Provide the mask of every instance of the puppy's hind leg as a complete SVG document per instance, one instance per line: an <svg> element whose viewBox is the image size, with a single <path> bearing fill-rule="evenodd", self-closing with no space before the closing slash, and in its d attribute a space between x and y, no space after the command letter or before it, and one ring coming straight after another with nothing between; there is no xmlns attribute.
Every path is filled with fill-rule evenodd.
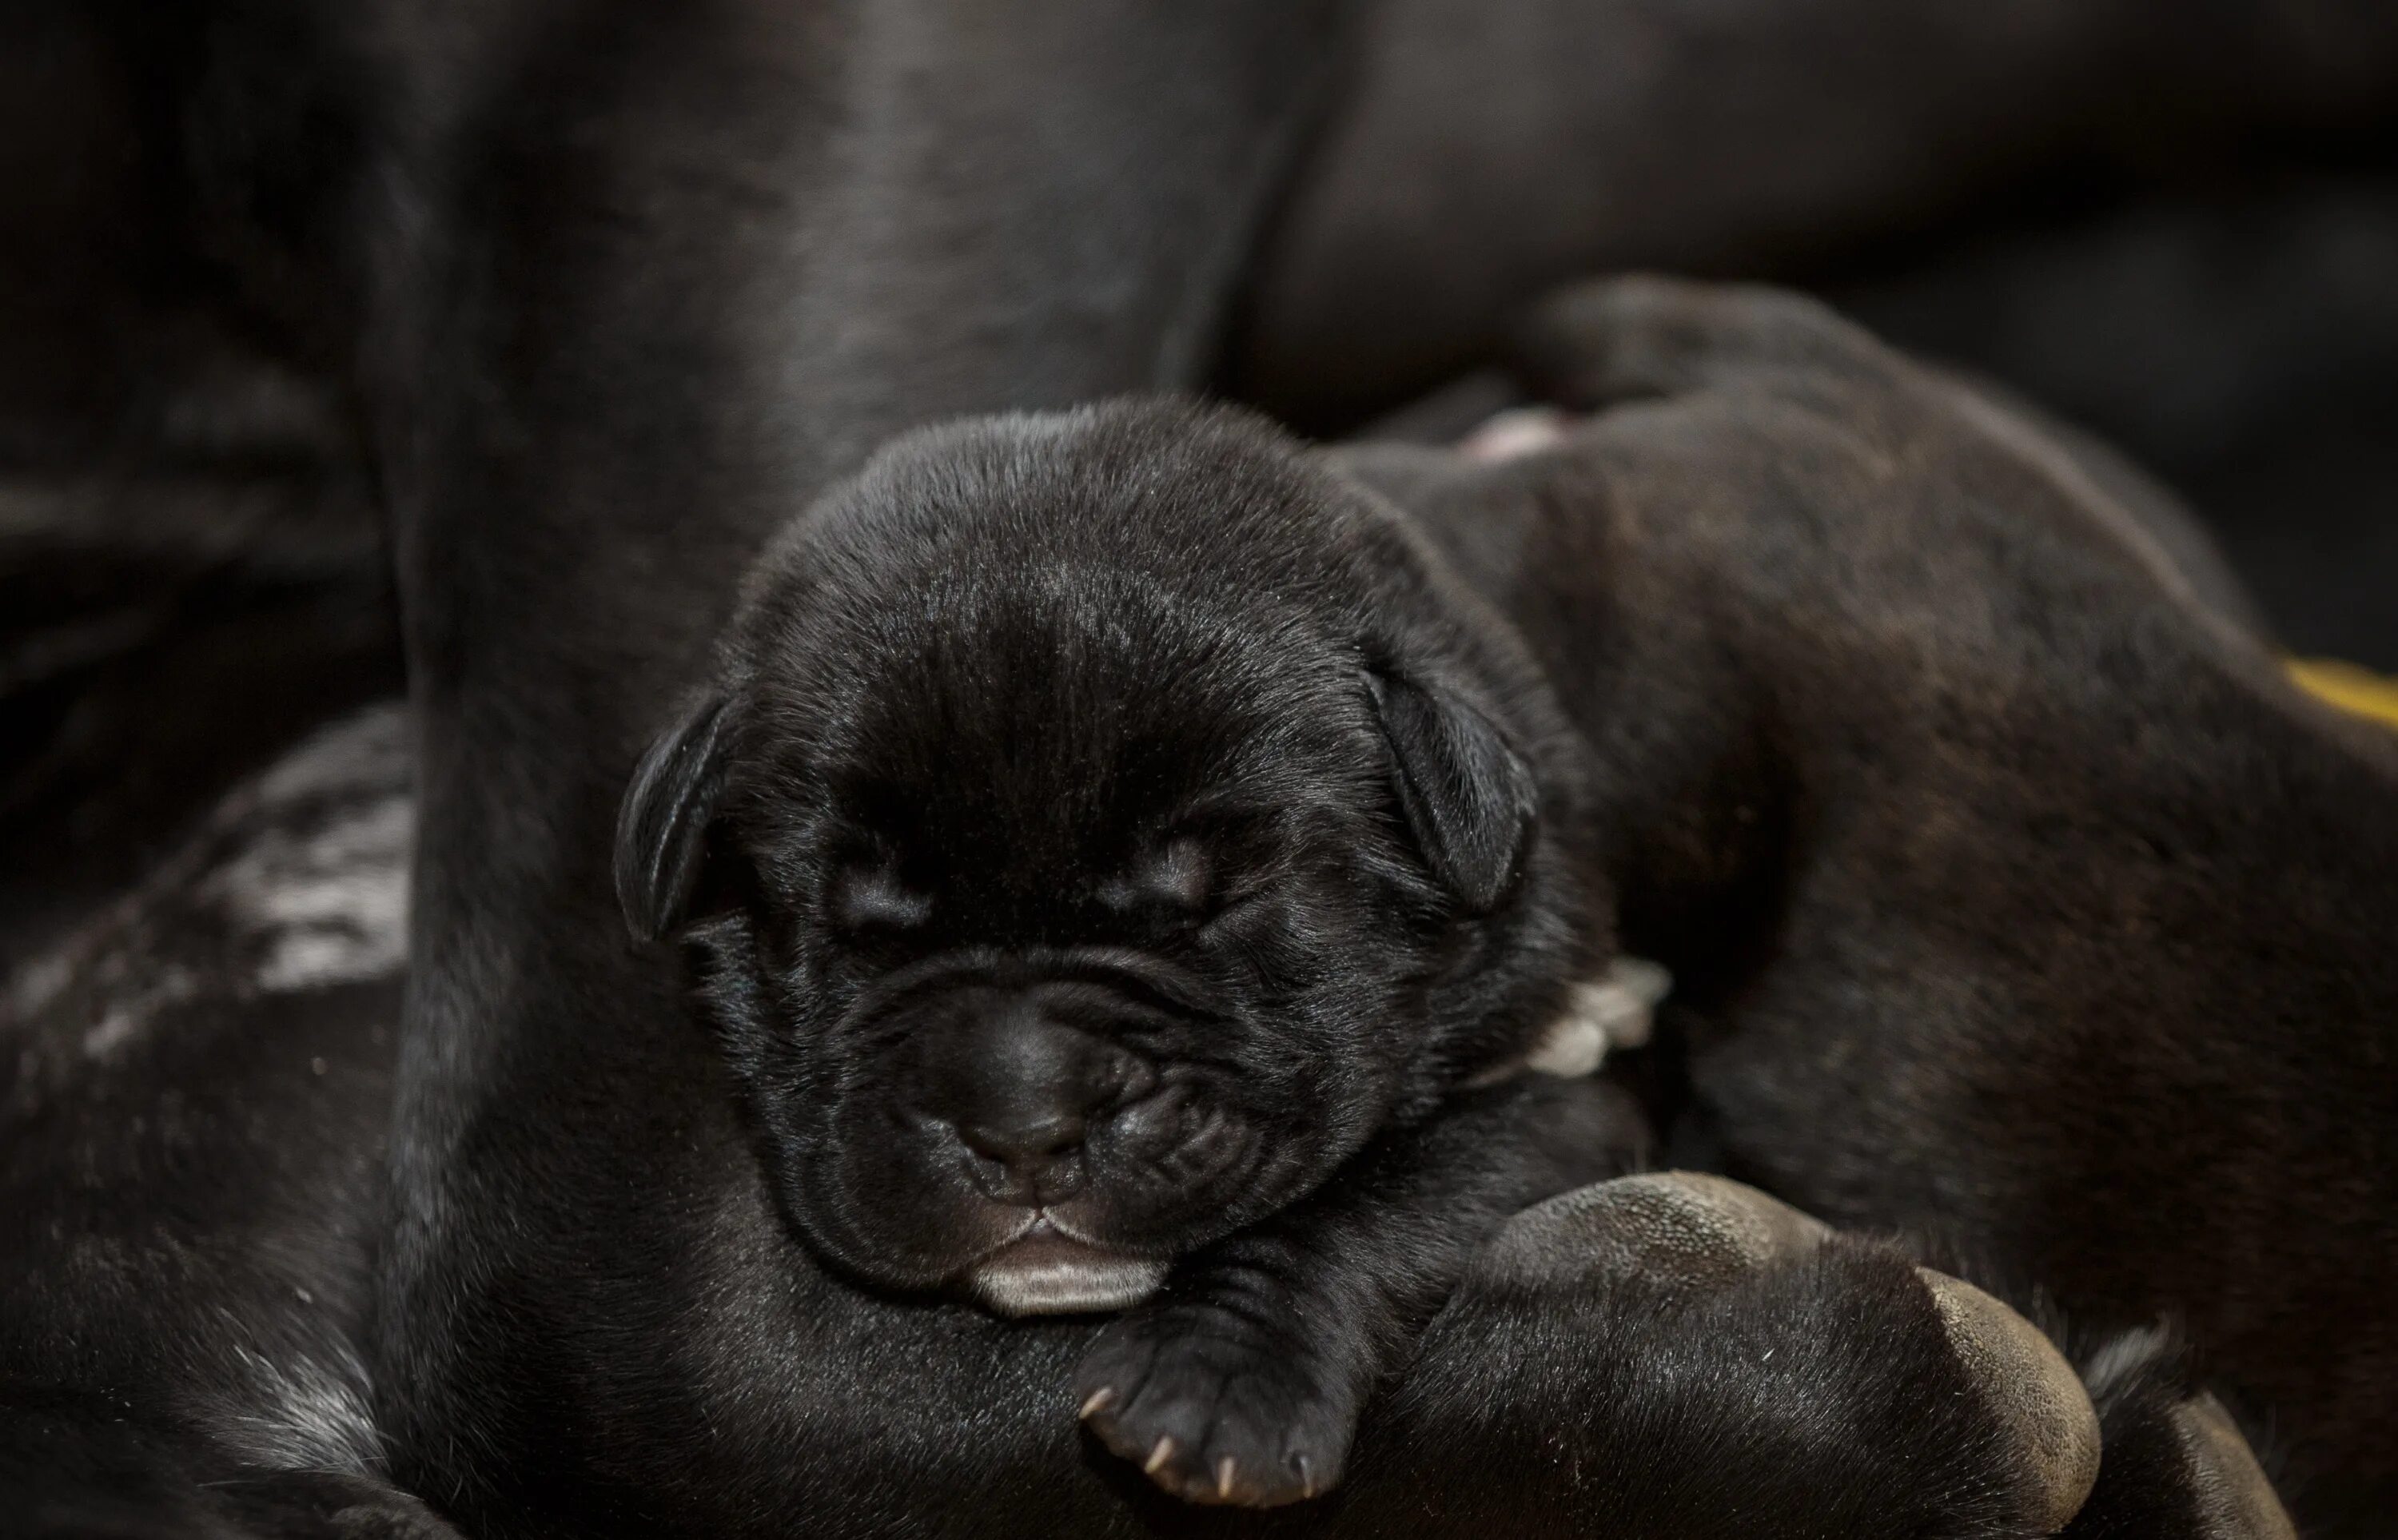
<svg viewBox="0 0 2398 1540"><path fill-rule="evenodd" d="M1817 301L1782 289L1637 275L1596 281L1565 289L1537 306L1516 337L1516 365L1540 397L1579 410L1596 410L1625 401L1676 396L1740 382L1796 395L1833 382L1872 382L1897 380L1907 368L1904 358Z"/></svg>
<svg viewBox="0 0 2398 1540"><path fill-rule="evenodd" d="M2101 1418L2105 1455L2097 1484L2073 1522L2060 1533L2066 1540L2296 1540L2297 1533L2251 1445L2218 1399L2193 1387L2182 1352L2162 1332L2145 1330L2116 1335L2084 1358L2081 1369Z"/></svg>

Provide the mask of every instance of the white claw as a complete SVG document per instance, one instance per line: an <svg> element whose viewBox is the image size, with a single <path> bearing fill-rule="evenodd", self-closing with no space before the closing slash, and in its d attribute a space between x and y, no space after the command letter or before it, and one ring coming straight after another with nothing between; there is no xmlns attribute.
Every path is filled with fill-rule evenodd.
<svg viewBox="0 0 2398 1540"><path fill-rule="evenodd" d="M1160 1436L1143 1467L1144 1473L1154 1475L1172 1456L1175 1450L1174 1440L1168 1436Z"/></svg>

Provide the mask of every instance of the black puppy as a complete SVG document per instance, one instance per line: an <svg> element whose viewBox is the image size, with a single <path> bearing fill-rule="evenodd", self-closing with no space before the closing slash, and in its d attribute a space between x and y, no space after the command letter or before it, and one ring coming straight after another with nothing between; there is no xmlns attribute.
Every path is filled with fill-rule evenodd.
<svg viewBox="0 0 2398 1540"><path fill-rule="evenodd" d="M2083 1319L2119 1323L2177 1316L2241 1400L2274 1412L2327 1508L2334 1485L2398 1477L2398 1432L2385 1389L2398 1364L2398 739L2301 695L2170 516L2122 466L1788 294L1631 279L1588 287L1550 306L1527 337L1528 372L1548 396L1598 412L1546 450L1495 463L1401 448L1351 453L1345 466L1405 504L1473 583L1518 622L1585 737L1599 813L1601 877L1625 944L1673 968L1680 1013L1660 1038L1681 1067L1688 1118L1726 1167L1838 1223L1944 1231L2037 1279Z"/></svg>
<svg viewBox="0 0 2398 1540"><path fill-rule="evenodd" d="M905 436L791 528L753 570L713 689L647 757L623 806L616 879L633 930L652 938L694 917L708 996L788 1215L821 1255L871 1284L965 1293L1004 1315L1134 1309L1093 1345L1078 1375L1083 1414L1102 1440L1171 1490L1200 1500L1271 1505L1316 1493L1339 1481L1357 1413L1408 1325L1438 1305L1480 1236L1512 1211L1611 1169L1596 1093L1569 1083L1472 1091L1520 1061L1604 948L1572 851L1583 803L1577 750L1543 680L1509 631L1448 578L1406 523L1247 415L1153 402L972 422Z"/></svg>

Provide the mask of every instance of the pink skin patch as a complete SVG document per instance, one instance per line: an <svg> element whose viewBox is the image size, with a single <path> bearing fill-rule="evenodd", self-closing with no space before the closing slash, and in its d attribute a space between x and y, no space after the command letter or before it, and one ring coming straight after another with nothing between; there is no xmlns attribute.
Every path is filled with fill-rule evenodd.
<svg viewBox="0 0 2398 1540"><path fill-rule="evenodd" d="M1506 410L1490 417L1458 442L1457 449L1468 459L1483 462L1497 462L1518 458L1550 449L1560 442L1575 420L1569 413L1550 406L1531 406Z"/></svg>

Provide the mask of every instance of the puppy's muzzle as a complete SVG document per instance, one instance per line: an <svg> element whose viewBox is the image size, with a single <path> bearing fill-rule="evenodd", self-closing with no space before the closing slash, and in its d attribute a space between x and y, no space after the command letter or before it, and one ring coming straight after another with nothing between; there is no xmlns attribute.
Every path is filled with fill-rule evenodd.
<svg viewBox="0 0 2398 1540"><path fill-rule="evenodd" d="M972 958L905 980L863 1017L888 1049L909 1150L888 1152L894 1171L923 1183L924 1214L885 1213L870 1221L893 1229L942 1227L941 1214L955 1214L955 1238L971 1243L948 1281L995 1312L1012 1316L1120 1309L1155 1290L1182 1230L1215 1214L1238 1185L1237 1171L1254 1151L1242 1123L1179 1064L1152 1057L1206 1012L1175 986L1107 959Z"/></svg>
<svg viewBox="0 0 2398 1540"><path fill-rule="evenodd" d="M1148 1091L1156 1077L1136 1057L1094 1034L1053 1018L1038 990L1022 993L951 1031L936 1081L935 1111L950 1124L970 1157L970 1177L986 1197L1034 1210L1027 1229L971 1269L966 1287L989 1310L1007 1316L1108 1311L1128 1306L1154 1291L1166 1270L1163 1260L1127 1255L1082 1237L1049 1213L1047 1206L1071 1200L1088 1182L1084 1143L1115 1110Z"/></svg>
<svg viewBox="0 0 2398 1540"><path fill-rule="evenodd" d="M985 1197L1033 1209L1066 1201L1088 1180L1084 1157L1086 1143L1106 1118L1152 1087L1156 1077L1138 1057L1067 1017L1048 989L1007 992L977 990L958 1002L948 1024L919 1048L925 1075L925 1109L950 1129L967 1155L969 1177Z"/></svg>

